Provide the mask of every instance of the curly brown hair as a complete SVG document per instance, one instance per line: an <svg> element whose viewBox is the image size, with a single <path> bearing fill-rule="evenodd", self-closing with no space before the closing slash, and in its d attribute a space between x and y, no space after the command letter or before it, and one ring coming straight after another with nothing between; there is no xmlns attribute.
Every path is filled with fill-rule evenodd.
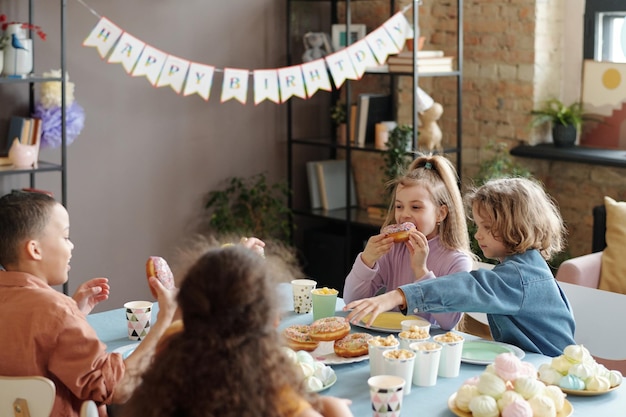
<svg viewBox="0 0 626 417"><path fill-rule="evenodd" d="M278 407L285 389L291 389L316 405L316 397L305 394L301 376L282 350L283 343L275 326L280 313L275 280L277 268L283 268L276 259L264 259L252 251L238 245L208 250L190 267L180 285L178 300L183 316L184 330L172 336L164 350L157 355L153 364L143 376L143 381L123 409L123 415L151 417L206 417L287 416L289 411Z"/></svg>
<svg viewBox="0 0 626 417"><path fill-rule="evenodd" d="M506 247L509 254L522 253L531 249L537 249L546 261L564 248L566 231L557 203L545 191L541 184L532 179L520 178L506 178L490 180L479 188L470 190L465 196L466 204L470 212L477 210L480 216L491 221L491 231L494 237Z"/></svg>

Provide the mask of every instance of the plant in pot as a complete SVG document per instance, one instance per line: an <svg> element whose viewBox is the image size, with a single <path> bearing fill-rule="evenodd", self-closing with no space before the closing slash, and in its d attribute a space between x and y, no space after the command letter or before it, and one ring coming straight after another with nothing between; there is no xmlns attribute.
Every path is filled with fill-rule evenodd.
<svg viewBox="0 0 626 417"><path fill-rule="evenodd" d="M284 182L269 183L265 173L260 173L247 178L233 177L228 180L225 188L207 192L204 208L207 215L208 228L212 231L221 235L254 236L267 241L277 241L289 245L291 238L291 227L292 213L287 204L290 191Z"/></svg>
<svg viewBox="0 0 626 417"><path fill-rule="evenodd" d="M582 102L575 102L568 106L558 99L553 98L543 102L540 108L530 112L534 119L531 122L532 127L537 127L549 122L551 125L552 135L555 146L560 147L570 147L575 145L576 139L584 121L599 121L595 118L584 114Z"/></svg>
<svg viewBox="0 0 626 417"><path fill-rule="evenodd" d="M397 178L402 173L406 170L412 159L411 147L410 146L413 134L413 129L411 125L405 124L398 126L391 131L386 145L387 147L383 154L384 164L382 168L384 174L383 181L385 185ZM388 204L391 190L387 190L385 201Z"/></svg>
<svg viewBox="0 0 626 417"><path fill-rule="evenodd" d="M346 124L347 120L346 107L346 103L337 102L330 108L330 116L336 128L336 136L338 144L343 145L347 144L347 131Z"/></svg>

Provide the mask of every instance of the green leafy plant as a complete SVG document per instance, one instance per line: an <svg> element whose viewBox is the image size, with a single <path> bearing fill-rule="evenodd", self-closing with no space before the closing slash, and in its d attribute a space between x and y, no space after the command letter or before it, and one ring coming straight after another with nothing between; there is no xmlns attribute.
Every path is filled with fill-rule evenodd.
<svg viewBox="0 0 626 417"><path fill-rule="evenodd" d="M343 123L346 123L347 119L346 112L346 104L344 103L338 102L330 108L330 116L336 126Z"/></svg>
<svg viewBox="0 0 626 417"><path fill-rule="evenodd" d="M273 239L286 243L290 243L292 213L287 204L287 200L290 194L287 184L283 182L269 183L265 174L261 173L247 178L235 177L231 178L224 189L210 191L207 195L204 207L209 217L209 228L221 234L236 234L242 236L253 236L267 240Z"/></svg>
<svg viewBox="0 0 626 417"><path fill-rule="evenodd" d="M412 159L412 153L408 151L410 142L412 140L413 130L412 126L406 124L398 126L390 132L385 152L383 153L384 165L382 169L384 173L383 182L385 184L399 176L408 166Z"/></svg>
<svg viewBox="0 0 626 417"><path fill-rule="evenodd" d="M597 120L595 118L584 114L583 106L581 102L576 102L568 106L558 99L553 98L543 102L540 108L531 111L532 119L531 124L534 128L549 122L553 126L559 124L565 126L574 125L578 131L582 126L583 122L589 120Z"/></svg>

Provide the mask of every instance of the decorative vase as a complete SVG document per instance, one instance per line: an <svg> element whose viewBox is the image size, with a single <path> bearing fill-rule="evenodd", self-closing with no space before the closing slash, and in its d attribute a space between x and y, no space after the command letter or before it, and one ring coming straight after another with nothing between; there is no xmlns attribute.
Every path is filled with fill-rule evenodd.
<svg viewBox="0 0 626 417"><path fill-rule="evenodd" d="M575 146L576 141L577 137L577 131L576 126L572 125L568 125L554 124L552 129L552 133L553 141L556 147L560 147L562 148Z"/></svg>
<svg viewBox="0 0 626 417"><path fill-rule="evenodd" d="M32 40L27 38L27 34L26 29L22 28L21 24L10 24L5 30L5 35L11 38L8 45L4 49L4 65L2 71L3 75L10 76L17 76L21 77L31 72L33 68L33 55ZM13 46L13 37L15 37L17 43L21 46L17 48Z"/></svg>
<svg viewBox="0 0 626 417"><path fill-rule="evenodd" d="M37 160L38 154L36 145L27 145L20 143L19 139L15 138L13 143L8 153L8 157L14 167L19 168L27 168L35 166Z"/></svg>

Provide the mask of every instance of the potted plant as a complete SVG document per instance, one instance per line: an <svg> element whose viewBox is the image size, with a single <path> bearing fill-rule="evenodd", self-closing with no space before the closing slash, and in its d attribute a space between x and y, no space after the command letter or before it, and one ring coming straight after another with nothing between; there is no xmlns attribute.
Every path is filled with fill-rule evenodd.
<svg viewBox="0 0 626 417"><path fill-rule="evenodd" d="M264 240L274 240L289 244L291 236L291 218L292 214L287 204L287 199L290 193L285 182L268 183L265 173L260 173L247 178L233 177L228 180L225 188L211 191L207 193L204 208L207 214L206 225L212 231L221 235L254 236Z"/></svg>
<svg viewBox="0 0 626 417"><path fill-rule="evenodd" d="M413 133L413 129L411 125L405 124L398 126L391 131L387 143L387 147L383 154L384 164L382 168L384 173L383 181L385 184L397 178L407 167L412 160L412 156L410 150L411 141Z"/></svg>
<svg viewBox="0 0 626 417"><path fill-rule="evenodd" d="M336 132L337 142L341 145L345 145L347 142L347 134L346 121L347 123L346 104L344 103L338 102L330 108L330 116L333 122L336 127Z"/></svg>
<svg viewBox="0 0 626 417"><path fill-rule="evenodd" d="M583 106L581 102L575 102L568 106L558 99L553 98L543 102L541 108L530 111L533 118L531 125L535 127L542 125L546 123L551 123L552 135L555 146L560 147L569 147L574 146L578 134L584 121L597 119L584 115Z"/></svg>

